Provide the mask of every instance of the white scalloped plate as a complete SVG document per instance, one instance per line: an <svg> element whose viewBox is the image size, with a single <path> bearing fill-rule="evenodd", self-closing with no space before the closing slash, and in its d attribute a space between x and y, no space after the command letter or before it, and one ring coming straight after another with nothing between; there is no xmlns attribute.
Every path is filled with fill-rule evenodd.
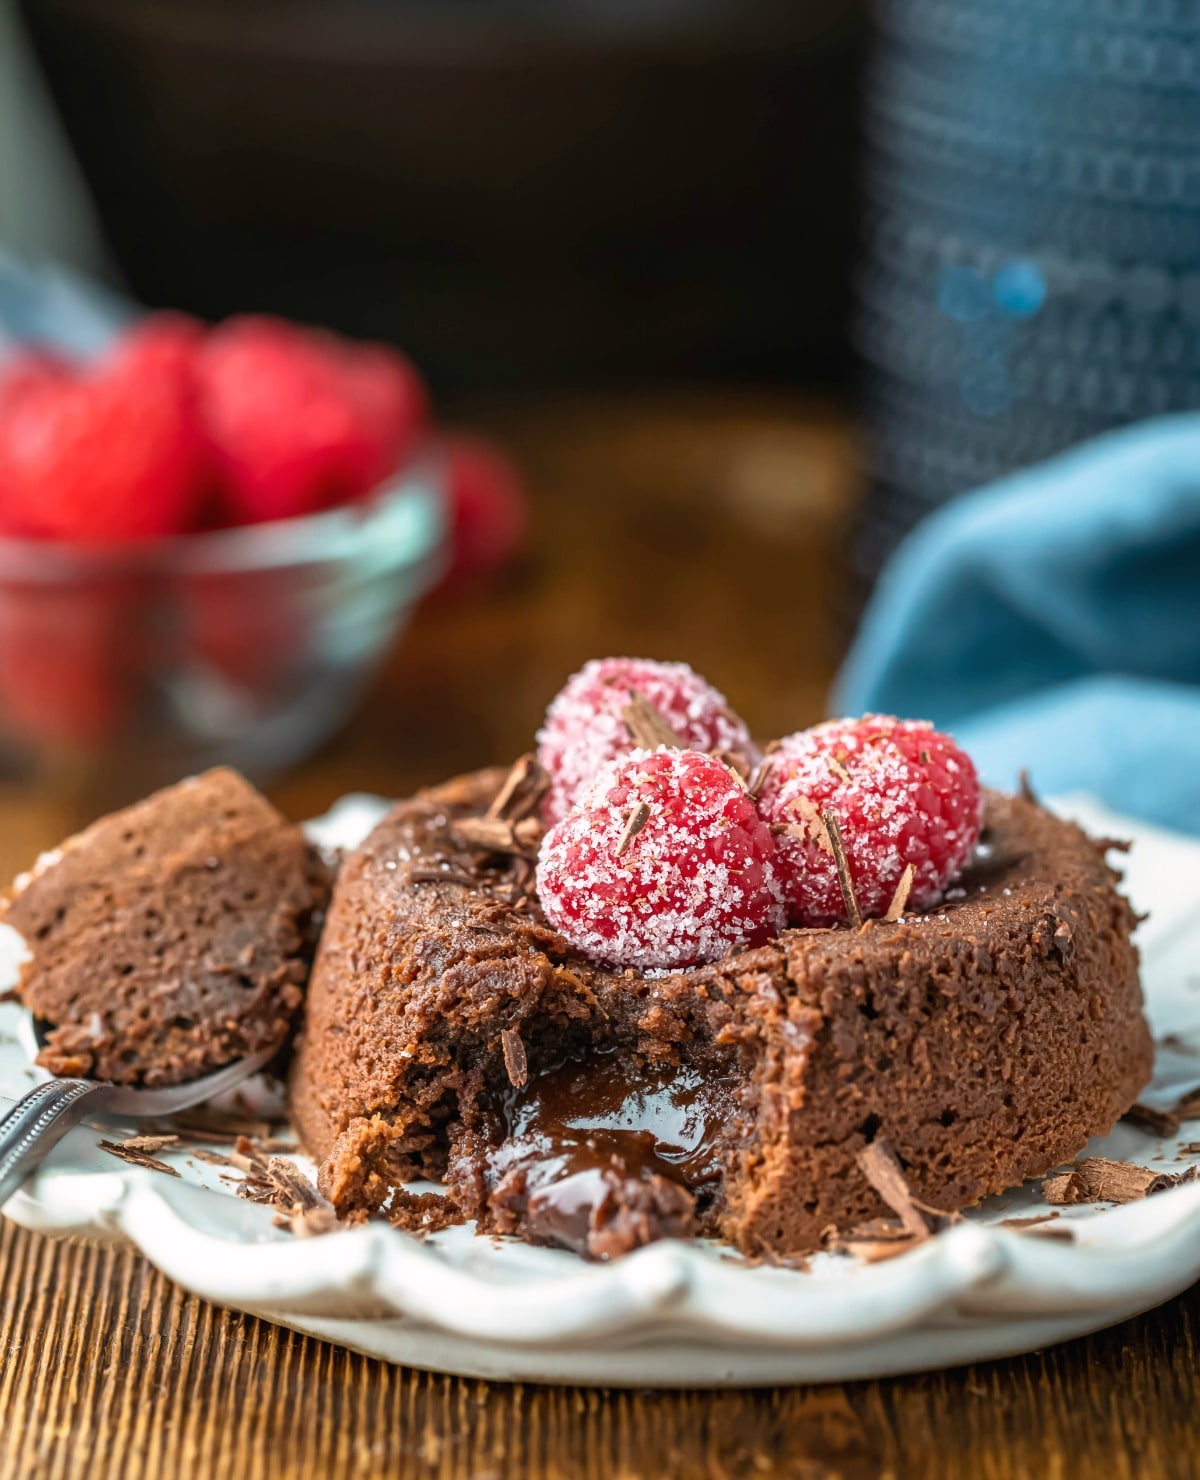
<svg viewBox="0 0 1200 1480"><path fill-rule="evenodd" d="M236 1198L215 1168L180 1153L169 1157L182 1179L123 1165L97 1149L98 1131L84 1126L70 1133L4 1212L24 1226L52 1234L86 1233L129 1240L173 1280L208 1299L394 1362L488 1378L641 1386L740 1385L880 1376L1014 1354L1107 1326L1171 1297L1200 1277L1200 1184L1190 1184L1117 1209L1066 1209L1074 1242L1032 1237L998 1226L1003 1219L1045 1211L1035 1187L1021 1188L970 1213L966 1222L903 1257L869 1267L844 1257L820 1256L807 1273L747 1265L719 1246L661 1243L608 1266L588 1266L570 1254L475 1236L468 1228L450 1229L422 1243L380 1224L299 1241L273 1227L271 1211ZM1160 1050L1149 1102L1168 1105L1200 1078L1200 844L1113 815L1084 797L1059 804L1097 834L1134 838L1126 883L1136 907L1154 912L1140 931L1149 1014L1157 1040L1171 1035L1172 1048ZM1089 1150L1171 1171L1192 1163L1179 1147L1200 1134L1200 1123L1166 1143L1124 1123ZM0 1102L23 1093L34 1076L17 1035L19 1012L0 1007ZM313 828L326 841L354 843L380 813L378 801L350 797ZM0 980L13 973L16 940L9 932Z"/></svg>

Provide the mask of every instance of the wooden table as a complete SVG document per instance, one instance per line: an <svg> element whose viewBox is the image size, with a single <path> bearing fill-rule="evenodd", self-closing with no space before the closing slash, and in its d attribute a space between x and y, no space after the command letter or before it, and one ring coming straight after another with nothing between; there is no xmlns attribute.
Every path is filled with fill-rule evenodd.
<svg viewBox="0 0 1200 1480"><path fill-rule="evenodd" d="M1200 1470L1196 1425L1200 1295L1196 1291L1109 1332L1025 1358L903 1380L778 1391L629 1393L495 1385L395 1369L187 1297L131 1252L50 1242L3 1224L0 1234L0 1477L203 1477L398 1476L448 1480L612 1476L627 1480L740 1480L744 1477L1086 1477L1194 1477ZM489 593L429 606L395 656L350 733L272 791L295 816L312 815L349 788L396 793L459 769L508 758L527 746L544 704L566 673L587 657L617 651L686 658L722 685L759 734L779 733L819 717L836 656L828 616L837 578L836 535L856 486L852 442L842 417L790 397L755 394L474 407L474 420L501 433L526 464L537 495L539 535L528 563ZM7 876L60 834L72 807L60 797L0 795L0 874Z"/></svg>

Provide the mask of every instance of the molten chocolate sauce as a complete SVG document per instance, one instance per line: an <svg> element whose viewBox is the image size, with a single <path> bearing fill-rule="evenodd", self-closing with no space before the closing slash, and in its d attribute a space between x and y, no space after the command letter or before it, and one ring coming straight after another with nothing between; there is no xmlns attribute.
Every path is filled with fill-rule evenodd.
<svg viewBox="0 0 1200 1480"><path fill-rule="evenodd" d="M504 1109L508 1136L489 1162L492 1184L503 1191L512 1172L519 1172L523 1185L518 1207L526 1236L595 1256L606 1224L621 1220L621 1236L630 1246L691 1231L692 1192L711 1183L720 1175L724 1132L733 1107L732 1082L691 1068L638 1072L611 1055L582 1064L568 1063L510 1094Z"/></svg>

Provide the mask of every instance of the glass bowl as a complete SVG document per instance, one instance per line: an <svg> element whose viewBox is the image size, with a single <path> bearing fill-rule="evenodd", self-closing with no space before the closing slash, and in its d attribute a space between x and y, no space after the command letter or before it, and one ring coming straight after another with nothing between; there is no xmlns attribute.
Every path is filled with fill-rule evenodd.
<svg viewBox="0 0 1200 1480"><path fill-rule="evenodd" d="M177 537L141 546L104 551L19 539L0 539L0 774L12 781L53 772L104 774L115 800L217 764L229 764L258 779L303 757L341 725L418 601L443 570L446 545L440 465L428 460L414 464L365 502L294 520Z"/></svg>

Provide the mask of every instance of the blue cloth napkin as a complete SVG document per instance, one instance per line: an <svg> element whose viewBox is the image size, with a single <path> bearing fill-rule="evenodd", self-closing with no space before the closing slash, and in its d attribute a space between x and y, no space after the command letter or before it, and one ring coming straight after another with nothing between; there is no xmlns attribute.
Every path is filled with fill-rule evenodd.
<svg viewBox="0 0 1200 1480"><path fill-rule="evenodd" d="M926 520L905 541L884 572L835 687L834 710L844 714L874 711L926 718L953 732L975 758L986 781L1009 788L1024 767L1041 794L1087 789L1116 809L1175 828L1200 834L1200 414L1154 420L1108 435L956 500Z"/></svg>

